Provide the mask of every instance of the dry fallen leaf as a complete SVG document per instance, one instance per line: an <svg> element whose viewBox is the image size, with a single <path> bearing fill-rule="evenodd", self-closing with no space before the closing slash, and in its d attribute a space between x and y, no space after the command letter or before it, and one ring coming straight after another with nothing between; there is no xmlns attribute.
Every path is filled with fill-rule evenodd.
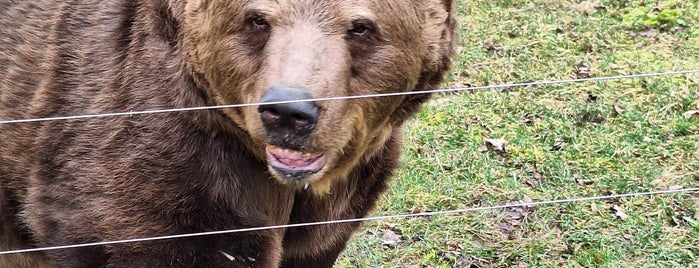
<svg viewBox="0 0 699 268"><path fill-rule="evenodd" d="M594 14L595 10L603 8L602 4L598 1L582 1L577 4L574 4L572 7L574 10L582 13L587 16Z"/></svg>
<svg viewBox="0 0 699 268"><path fill-rule="evenodd" d="M486 40L482 45L485 50L486 48L486 51L491 52L497 50L497 48L492 40Z"/></svg>
<svg viewBox="0 0 699 268"><path fill-rule="evenodd" d="M541 187L541 181L537 180L525 180L525 183L530 186L532 187L539 188Z"/></svg>
<svg viewBox="0 0 699 268"><path fill-rule="evenodd" d="M679 185L673 185L669 187L668 190L678 190L683 189L683 186Z"/></svg>
<svg viewBox="0 0 699 268"><path fill-rule="evenodd" d="M618 100L617 99L614 103L613 107L614 109L614 113L615 115L619 115L623 113L624 111L624 109L618 104Z"/></svg>
<svg viewBox="0 0 699 268"><path fill-rule="evenodd" d="M535 205L530 204L534 202L534 200L528 196L525 195L522 199L513 203L514 204L522 204L522 206L512 207L508 207L503 209L503 213L505 216L505 220L498 225L500 229L503 233L510 233L515 230L517 226L522 226L525 220L530 217L530 214L534 211Z"/></svg>
<svg viewBox="0 0 699 268"><path fill-rule="evenodd" d="M699 118L699 110L691 110L689 111L684 113L684 116L688 118Z"/></svg>
<svg viewBox="0 0 699 268"><path fill-rule="evenodd" d="M538 167L535 162L533 165L528 164L530 163L525 163L524 167L528 173L529 173L534 176L535 179L537 180L541 180L543 177L543 175L539 172Z"/></svg>
<svg viewBox="0 0 699 268"><path fill-rule="evenodd" d="M638 33L639 36L647 38L653 38L657 36L657 33L655 29L649 27L639 32Z"/></svg>
<svg viewBox="0 0 699 268"><path fill-rule="evenodd" d="M502 232L505 233L510 233L514 231L515 229L515 228L511 223L505 222L501 222L503 223L499 223L499 227Z"/></svg>
<svg viewBox="0 0 699 268"><path fill-rule="evenodd" d="M588 78L592 77L592 70L590 64L586 62L581 61L576 64L576 69L575 73L577 78L579 79Z"/></svg>
<svg viewBox="0 0 699 268"><path fill-rule="evenodd" d="M658 186L662 184L664 184L664 180L661 178L657 178L659 179L655 179L652 181L650 183L651 186Z"/></svg>
<svg viewBox="0 0 699 268"><path fill-rule="evenodd" d="M479 261L475 258L471 256L462 254L459 254L456 258L456 260L454 264L454 267L488 267L486 266L481 266Z"/></svg>
<svg viewBox="0 0 699 268"><path fill-rule="evenodd" d="M591 179L587 179L578 173L575 173L574 172L573 177L578 184L581 185L591 185L595 183L595 181Z"/></svg>
<svg viewBox="0 0 699 268"><path fill-rule="evenodd" d="M382 236L381 239L381 243L386 246L396 247L402 240L401 236L390 230L386 230Z"/></svg>
<svg viewBox="0 0 699 268"><path fill-rule="evenodd" d="M484 139L485 143L488 148L496 152L497 153L506 153L506 147L507 141L500 139Z"/></svg>
<svg viewBox="0 0 699 268"><path fill-rule="evenodd" d="M551 150L554 151L560 151L564 150L567 144L565 142L558 140L556 140Z"/></svg>
<svg viewBox="0 0 699 268"><path fill-rule="evenodd" d="M628 216L624 211L623 208L617 205L614 205L612 208L615 213L616 216L623 220L624 220L629 217Z"/></svg>
<svg viewBox="0 0 699 268"><path fill-rule="evenodd" d="M527 113L528 114L525 114L521 121L521 122L527 126L533 126L535 122L536 117L537 119L536 115L531 114Z"/></svg>

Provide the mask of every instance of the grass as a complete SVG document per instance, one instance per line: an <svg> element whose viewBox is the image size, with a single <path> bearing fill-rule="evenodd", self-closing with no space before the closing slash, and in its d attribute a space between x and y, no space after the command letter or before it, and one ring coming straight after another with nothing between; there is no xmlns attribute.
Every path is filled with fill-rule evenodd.
<svg viewBox="0 0 699 268"><path fill-rule="evenodd" d="M402 168L374 214L387 215L478 207L517 202L521 200L544 200L693 187L699 186L699 119L684 117L686 111L699 109L699 75L689 75L566 84L553 86L474 91L438 96L407 126ZM369 222L353 239L337 263L337 267L699 267L699 192L580 202L513 209L499 209L440 216ZM699 3L692 1L603 0L599 1L539 0L526 1L508 0L459 0L458 5L462 44L447 86L461 87L544 80L595 77L680 70L699 69ZM506 152L501 152L483 146L487 138L506 140Z"/></svg>

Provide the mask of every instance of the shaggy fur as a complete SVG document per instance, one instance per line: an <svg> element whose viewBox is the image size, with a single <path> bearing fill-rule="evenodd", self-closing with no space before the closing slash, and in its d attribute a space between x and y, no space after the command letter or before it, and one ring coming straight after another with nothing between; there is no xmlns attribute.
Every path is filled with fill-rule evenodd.
<svg viewBox="0 0 699 268"><path fill-rule="evenodd" d="M319 102L312 104L320 111L316 123L300 122L313 131L302 137L299 133L274 134L265 124L257 107L0 125L0 250L16 249L241 228L364 217L386 187L399 158L401 125L429 96L414 96ZM281 85L301 90L313 98L430 89L438 87L454 53L453 0L247 0L124 0L102 1L0 0L0 120L259 102L272 86ZM0 256L0 267L330 267L359 223L352 223L105 246ZM283 150L327 158L321 168L297 177L269 163Z"/></svg>

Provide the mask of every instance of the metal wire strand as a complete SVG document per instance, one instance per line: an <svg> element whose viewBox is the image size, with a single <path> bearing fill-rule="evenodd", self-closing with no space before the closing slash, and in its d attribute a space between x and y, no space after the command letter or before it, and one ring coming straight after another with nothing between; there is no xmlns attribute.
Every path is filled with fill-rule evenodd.
<svg viewBox="0 0 699 268"><path fill-rule="evenodd" d="M599 77L575 79L549 80L530 82L512 83L495 85L428 90L360 95L328 97L297 100L283 101L260 103L249 103L195 107L164 109L137 111L106 113L99 114L77 115L24 119L10 119L0 120L0 124L8 124L27 123L49 121L85 119L105 117L126 116L165 113L206 110L236 108L253 106L290 103L312 101L326 101L384 97L439 93L499 89L504 89L516 87L542 86L563 84L628 79L634 79L663 76L695 74L699 73L699 69L693 70L685 70L661 72L637 74Z"/></svg>
<svg viewBox="0 0 699 268"><path fill-rule="evenodd" d="M643 196L695 192L699 191L699 188L687 188L685 189L679 189L656 191L606 195L589 197L581 197L543 201L498 205L492 206L440 211L409 214L401 214L360 218L315 222L257 227L228 230L173 235L130 239L89 243L26 249L3 251L0 252L0 256L3 255L45 251L109 245L140 242L185 238L236 233L260 231L273 229L292 228L322 225L371 221L388 220L403 218L424 217L431 216L500 209L518 207L527 207L556 204L612 199Z"/></svg>

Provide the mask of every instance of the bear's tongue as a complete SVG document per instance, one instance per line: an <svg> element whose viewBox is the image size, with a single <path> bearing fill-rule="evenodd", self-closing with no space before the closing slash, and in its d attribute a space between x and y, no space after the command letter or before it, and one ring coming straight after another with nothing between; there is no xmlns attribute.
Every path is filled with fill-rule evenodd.
<svg viewBox="0 0 699 268"><path fill-rule="evenodd" d="M292 150L269 145L266 149L268 157L272 166L295 170L316 171L321 170L327 160L324 154L315 154Z"/></svg>

